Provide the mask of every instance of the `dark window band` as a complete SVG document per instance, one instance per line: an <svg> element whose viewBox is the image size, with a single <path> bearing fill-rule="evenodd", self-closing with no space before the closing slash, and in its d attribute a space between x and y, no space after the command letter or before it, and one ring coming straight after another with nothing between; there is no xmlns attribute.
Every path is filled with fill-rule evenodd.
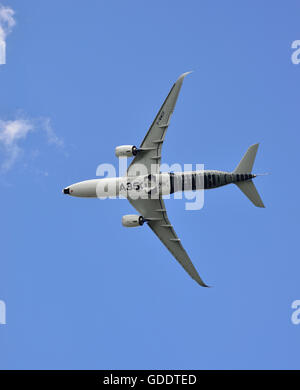
<svg viewBox="0 0 300 390"><path fill-rule="evenodd" d="M192 190L196 190L196 174L192 174Z"/></svg>

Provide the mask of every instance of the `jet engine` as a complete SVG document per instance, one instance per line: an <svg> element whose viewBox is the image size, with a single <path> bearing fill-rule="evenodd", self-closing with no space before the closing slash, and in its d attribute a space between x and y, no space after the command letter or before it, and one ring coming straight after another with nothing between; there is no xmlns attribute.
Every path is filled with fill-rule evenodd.
<svg viewBox="0 0 300 390"><path fill-rule="evenodd" d="M138 151L137 147L133 145L123 145L115 148L115 153L116 157L129 157L136 156L136 155Z"/></svg>
<svg viewBox="0 0 300 390"><path fill-rule="evenodd" d="M143 217L144 216L134 215L124 215L122 218L122 225L125 227L134 227L141 226L143 225L145 221Z"/></svg>

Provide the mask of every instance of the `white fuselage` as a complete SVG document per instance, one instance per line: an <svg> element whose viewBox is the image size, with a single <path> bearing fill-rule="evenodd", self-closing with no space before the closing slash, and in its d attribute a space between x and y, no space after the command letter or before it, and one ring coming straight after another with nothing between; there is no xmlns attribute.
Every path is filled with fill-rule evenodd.
<svg viewBox="0 0 300 390"><path fill-rule="evenodd" d="M164 195L168 195L175 192L184 191L190 191L214 188L228 184L252 179L256 175L248 174L236 174L222 171L210 170L205 171L182 172L168 173L161 173L157 174L131 177L119 177L98 179L88 180L76 183L64 189L63 192L72 196L79 197L102 198L119 198L117 197L146 198Z"/></svg>
<svg viewBox="0 0 300 390"><path fill-rule="evenodd" d="M103 198L125 197L132 196L133 193L138 194L142 197L144 195L146 196L152 190L159 188L159 194L164 195L170 194L171 187L170 186L170 176L166 173L160 173L162 174L152 175L150 181L148 176L127 177L118 177L99 179L88 180L76 183L68 187L69 195L80 197Z"/></svg>

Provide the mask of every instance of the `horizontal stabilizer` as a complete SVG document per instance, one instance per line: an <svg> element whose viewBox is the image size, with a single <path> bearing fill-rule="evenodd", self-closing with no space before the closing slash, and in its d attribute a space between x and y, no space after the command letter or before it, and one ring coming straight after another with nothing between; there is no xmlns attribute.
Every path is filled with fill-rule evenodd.
<svg viewBox="0 0 300 390"><path fill-rule="evenodd" d="M260 207L263 208L265 207L255 186L251 179L248 181L237 183L235 183L240 189L256 207Z"/></svg>

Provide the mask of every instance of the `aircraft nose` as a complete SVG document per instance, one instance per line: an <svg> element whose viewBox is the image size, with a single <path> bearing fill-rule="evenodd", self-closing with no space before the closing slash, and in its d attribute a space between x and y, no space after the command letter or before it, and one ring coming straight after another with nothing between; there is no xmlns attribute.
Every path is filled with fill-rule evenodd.
<svg viewBox="0 0 300 390"><path fill-rule="evenodd" d="M68 188L64 188L63 191L64 194L70 194L70 189Z"/></svg>

